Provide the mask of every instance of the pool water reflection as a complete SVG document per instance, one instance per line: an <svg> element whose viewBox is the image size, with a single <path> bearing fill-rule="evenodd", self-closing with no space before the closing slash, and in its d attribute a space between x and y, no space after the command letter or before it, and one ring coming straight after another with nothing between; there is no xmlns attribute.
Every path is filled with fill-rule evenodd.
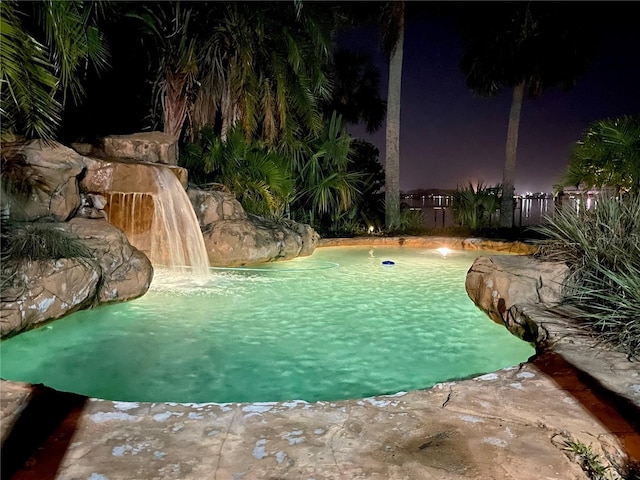
<svg viewBox="0 0 640 480"><path fill-rule="evenodd" d="M532 346L512 336L503 326L495 324L469 300L464 289L465 276L475 257L488 252L451 251L444 254L436 250L400 247L333 247L317 249L312 256L248 269L213 269L209 281L199 284L157 269L152 287L145 297L126 303L80 312L2 342L1 355L2 378L44 384L54 388L106 399L129 401L223 402L283 401L296 399L310 401L356 398L429 387L440 382L489 372L525 361L535 352ZM393 261L393 265L382 266L384 260Z"/></svg>

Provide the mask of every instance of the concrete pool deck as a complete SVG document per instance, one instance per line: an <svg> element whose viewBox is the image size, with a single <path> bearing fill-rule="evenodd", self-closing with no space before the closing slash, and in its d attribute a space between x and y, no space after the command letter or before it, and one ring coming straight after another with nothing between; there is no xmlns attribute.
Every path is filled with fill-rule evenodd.
<svg viewBox="0 0 640 480"><path fill-rule="evenodd" d="M527 363L471 379L439 384L430 389L365 399L309 403L299 401L244 404L124 403L61 393L44 387L4 381L0 382L0 400L3 479L123 480L128 479L240 480L257 479L444 479L523 480L527 479L588 479L566 442L584 443L605 465L640 463L640 367L625 356L602 347L576 329L568 314L543 309L527 312L548 334L549 349ZM610 468L611 478L623 478Z"/></svg>

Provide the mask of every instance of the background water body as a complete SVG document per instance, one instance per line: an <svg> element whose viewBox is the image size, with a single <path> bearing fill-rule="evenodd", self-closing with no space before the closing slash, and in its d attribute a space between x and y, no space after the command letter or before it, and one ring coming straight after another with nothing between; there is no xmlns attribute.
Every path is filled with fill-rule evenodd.
<svg viewBox="0 0 640 480"><path fill-rule="evenodd" d="M413 211L419 211L422 215L422 223L425 228L444 228L456 225L453 213L454 198L450 195L422 196L412 196L404 195L400 201L405 204ZM515 197L513 217L514 226L518 227L538 225L544 223L547 217L553 217L557 208L554 198L527 198ZM572 198L565 198L562 202L563 208L569 208L577 211L580 207L580 199ZM495 212L491 221L497 224L499 217L499 212ZM588 209L591 203L587 198Z"/></svg>
<svg viewBox="0 0 640 480"><path fill-rule="evenodd" d="M313 256L251 269L213 269L210 279L199 284L158 269L151 289L144 297L130 302L83 311L1 342L1 376L6 379L42 383L57 389L107 399L127 401L240 402L296 400L316 401L365 397L429 387L439 382L482 374L523 362L535 352L532 346L511 335L505 328L493 322L470 301L464 287L466 272L479 252L455 251L445 257L435 250L394 247L334 247L317 249ZM381 265L385 259L396 262L392 267Z"/></svg>

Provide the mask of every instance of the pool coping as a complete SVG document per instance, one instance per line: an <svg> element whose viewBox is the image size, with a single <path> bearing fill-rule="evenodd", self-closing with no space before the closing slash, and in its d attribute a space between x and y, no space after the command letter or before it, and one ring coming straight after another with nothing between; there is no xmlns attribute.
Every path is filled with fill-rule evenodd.
<svg viewBox="0 0 640 480"><path fill-rule="evenodd" d="M438 384L430 389L340 402L272 402L248 404L195 404L114 402L55 392L45 387L1 381L3 453L17 435L14 425L24 430L23 419L39 398L53 398L70 408L54 431L58 437L70 436L54 478L124 479L129 478L203 478L203 471L195 466L201 453L192 442L217 423L228 429L207 439L206 451L214 458L213 478L267 478L276 474L283 478L403 478L398 472L439 475L425 478L539 478L539 458L524 467L522 457L533 446L545 451L545 461L561 472L573 472L574 465L554 438L581 438L583 443L597 439L594 450L611 456L611 449L640 462L640 379L637 365L595 343L571 324L571 312L551 311L532 305L519 306L546 334L544 350L530 362L475 378ZM438 237L362 237L358 239L321 239L319 246L394 245L428 248L446 247L516 253L532 253L504 242ZM464 469L440 462L439 442L452 448L443 436L472 439L480 426L486 429L471 452L465 452ZM409 432L427 434L424 418L443 427L418 446L396 451ZM46 452L58 445L50 432L45 449L34 449L30 467L22 470L24 479L48 462ZM577 408L560 416L528 404L532 395L545 391L539 405L551 400L551 410L562 411L566 404ZM427 462L415 456L433 448L438 453ZM402 423L396 444L383 440ZM528 448L522 451L515 440L530 438ZM496 466L485 465L481 457L494 461L503 458ZM153 462L136 455L146 449ZM515 411L497 412L505 409L505 401L512 404ZM514 438L504 433L503 424L508 424L505 432L520 432ZM173 443L172 438L182 437L185 445ZM151 452L155 445L172 446ZM312 424L323 424L309 432ZM330 432L332 439L321 440Z"/></svg>
<svg viewBox="0 0 640 480"><path fill-rule="evenodd" d="M538 249L535 243L522 241L511 241L496 239L488 239L476 237L418 236L401 236L385 237L372 235L347 238L321 238L318 243L318 248L337 246L399 246L419 248L436 248L445 247L453 249L470 250L482 250L523 254L534 254Z"/></svg>

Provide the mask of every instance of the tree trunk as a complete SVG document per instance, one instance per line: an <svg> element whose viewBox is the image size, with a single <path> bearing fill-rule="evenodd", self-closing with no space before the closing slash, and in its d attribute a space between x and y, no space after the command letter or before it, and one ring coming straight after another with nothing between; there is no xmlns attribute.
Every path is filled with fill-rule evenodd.
<svg viewBox="0 0 640 480"><path fill-rule="evenodd" d="M165 79L165 89L163 97L164 123L164 132L179 138L187 115L187 100L185 92L184 94L185 79L183 75L175 74L171 71L167 71Z"/></svg>
<svg viewBox="0 0 640 480"><path fill-rule="evenodd" d="M387 104L386 131L385 189L385 221L387 229L398 226L400 215L400 190L399 186L400 176L399 153L401 92L404 34L404 7L398 18L398 38L395 47L390 56L388 93Z"/></svg>
<svg viewBox="0 0 640 480"><path fill-rule="evenodd" d="M228 85L225 85L223 94L221 100L221 117L222 122L221 129L221 141L226 142L229 129L231 125L231 102L229 89Z"/></svg>
<svg viewBox="0 0 640 480"><path fill-rule="evenodd" d="M514 87L509 119L506 147L505 164L504 163L502 186L502 196L500 210L500 226L509 228L513 227L514 195L514 190L516 163L516 158L520 117L525 87L525 82L522 82Z"/></svg>

